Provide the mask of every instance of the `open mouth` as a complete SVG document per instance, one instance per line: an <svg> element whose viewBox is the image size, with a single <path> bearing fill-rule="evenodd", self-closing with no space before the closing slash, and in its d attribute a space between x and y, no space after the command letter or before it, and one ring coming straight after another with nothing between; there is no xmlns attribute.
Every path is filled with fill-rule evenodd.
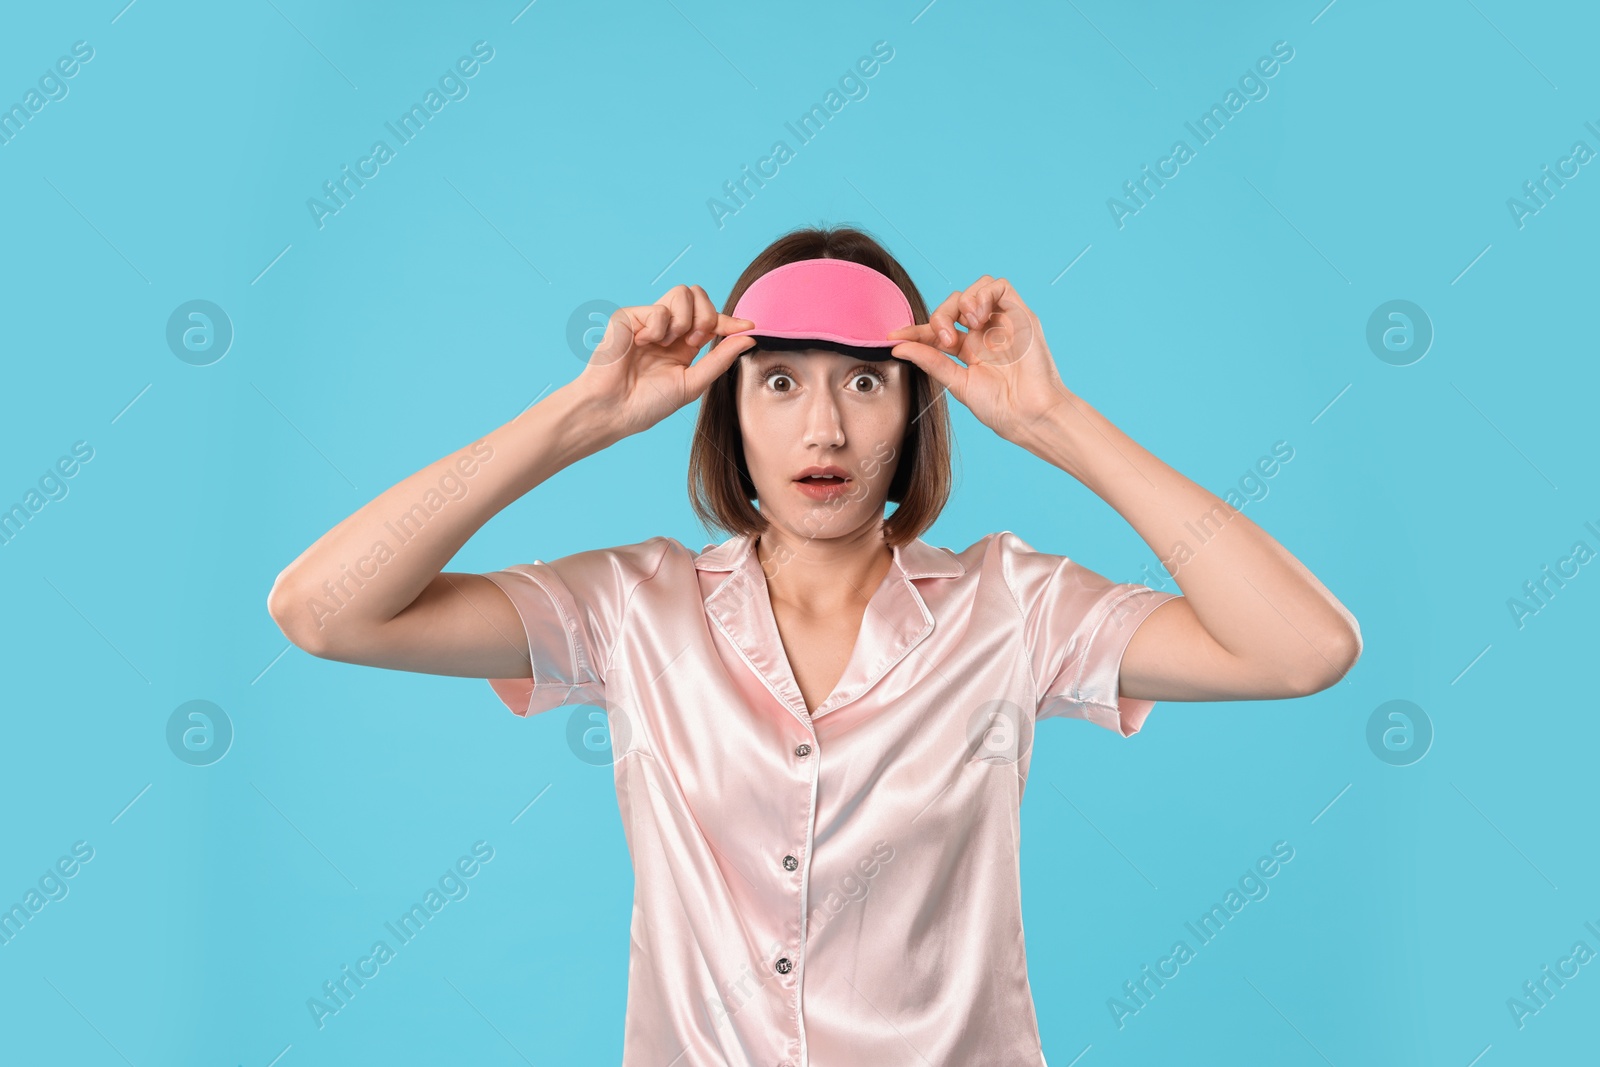
<svg viewBox="0 0 1600 1067"><path fill-rule="evenodd" d="M799 492L812 499L821 502L830 502L842 498L851 491L853 480L846 474L811 474L794 479L794 484Z"/></svg>

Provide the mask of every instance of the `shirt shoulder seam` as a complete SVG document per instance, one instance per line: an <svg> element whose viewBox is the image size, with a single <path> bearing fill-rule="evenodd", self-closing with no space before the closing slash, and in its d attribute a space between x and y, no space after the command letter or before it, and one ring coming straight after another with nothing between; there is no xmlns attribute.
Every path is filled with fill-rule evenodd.
<svg viewBox="0 0 1600 1067"><path fill-rule="evenodd" d="M1036 669L1026 636L1027 614L1006 576L1003 564L999 567L1001 582L1017 612L1019 631L1019 641L1027 670L1034 703L1036 709L1043 696ZM1004 531L995 537L994 541L986 551L997 551L996 547L1001 539L1008 531Z"/></svg>
<svg viewBox="0 0 1600 1067"><path fill-rule="evenodd" d="M649 574L643 576L637 580L627 594L622 615L619 621L616 634L607 653L604 677L608 677L618 648L622 645L630 617L633 602L639 589L658 575L667 557L671 552L673 543L670 538L660 536L661 552Z"/></svg>

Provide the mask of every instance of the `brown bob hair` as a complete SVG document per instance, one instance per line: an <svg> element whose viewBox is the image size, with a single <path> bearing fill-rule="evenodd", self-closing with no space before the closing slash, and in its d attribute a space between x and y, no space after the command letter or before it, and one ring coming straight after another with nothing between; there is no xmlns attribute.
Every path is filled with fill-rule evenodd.
<svg viewBox="0 0 1600 1067"><path fill-rule="evenodd" d="M691 506L703 524L739 535L760 533L769 524L754 505L756 490L747 468L738 417L737 399L741 357L707 389L701 403L692 444L688 474ZM885 542L893 547L908 544L931 526L948 500L952 486L950 421L944 390L911 362L901 364L909 374L911 419L898 452L898 462L886 498L899 506L884 524ZM892 279L905 295L918 325L930 321L926 304L906 270L876 239L860 229L849 227L804 227L785 233L759 253L738 278L721 310L730 317L741 296L756 279L776 268L795 261L820 258L848 260L868 266ZM724 338L718 333L709 343L713 346Z"/></svg>

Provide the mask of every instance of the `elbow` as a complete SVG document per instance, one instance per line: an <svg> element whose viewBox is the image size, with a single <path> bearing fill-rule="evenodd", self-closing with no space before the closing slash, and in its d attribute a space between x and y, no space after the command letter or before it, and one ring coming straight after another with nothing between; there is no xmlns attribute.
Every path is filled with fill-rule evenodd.
<svg viewBox="0 0 1600 1067"><path fill-rule="evenodd" d="M1343 679L1354 668L1364 648L1359 625L1353 616L1347 616L1347 629L1343 631L1336 645L1339 654L1333 658L1337 669L1337 675L1327 684L1332 685Z"/></svg>
<svg viewBox="0 0 1600 1067"><path fill-rule="evenodd" d="M1349 628L1333 639L1320 642L1316 646L1320 654L1301 664L1290 682L1296 696L1308 696L1332 687L1344 679L1359 659L1363 648L1359 627L1351 618Z"/></svg>
<svg viewBox="0 0 1600 1067"><path fill-rule="evenodd" d="M291 644L319 658L325 658L329 652L328 634L325 628L310 618L308 606L311 602L280 575L271 588L267 600L268 614Z"/></svg>

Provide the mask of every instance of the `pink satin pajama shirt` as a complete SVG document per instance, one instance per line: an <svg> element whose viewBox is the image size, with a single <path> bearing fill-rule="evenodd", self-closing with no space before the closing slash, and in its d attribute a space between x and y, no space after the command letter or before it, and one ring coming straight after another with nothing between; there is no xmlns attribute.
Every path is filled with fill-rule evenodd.
<svg viewBox="0 0 1600 1067"><path fill-rule="evenodd" d="M734 537L697 554L666 536L489 573L515 606L526 629L533 678L488 680L496 693L517 715L532 715L565 705L593 705L609 716L618 804L636 876L623 1052L625 1067L887 1067L898 1064L1040 1067L1044 1062L1027 972L1020 900L1019 817L1036 718L1077 717L1129 736L1140 728L1154 703L1118 695L1122 653L1141 621L1175 594L1106 579L1066 557L1039 552L1008 531L956 552L917 541L893 551L893 564L869 602L851 658L831 696L808 714L781 642L753 536Z"/></svg>

